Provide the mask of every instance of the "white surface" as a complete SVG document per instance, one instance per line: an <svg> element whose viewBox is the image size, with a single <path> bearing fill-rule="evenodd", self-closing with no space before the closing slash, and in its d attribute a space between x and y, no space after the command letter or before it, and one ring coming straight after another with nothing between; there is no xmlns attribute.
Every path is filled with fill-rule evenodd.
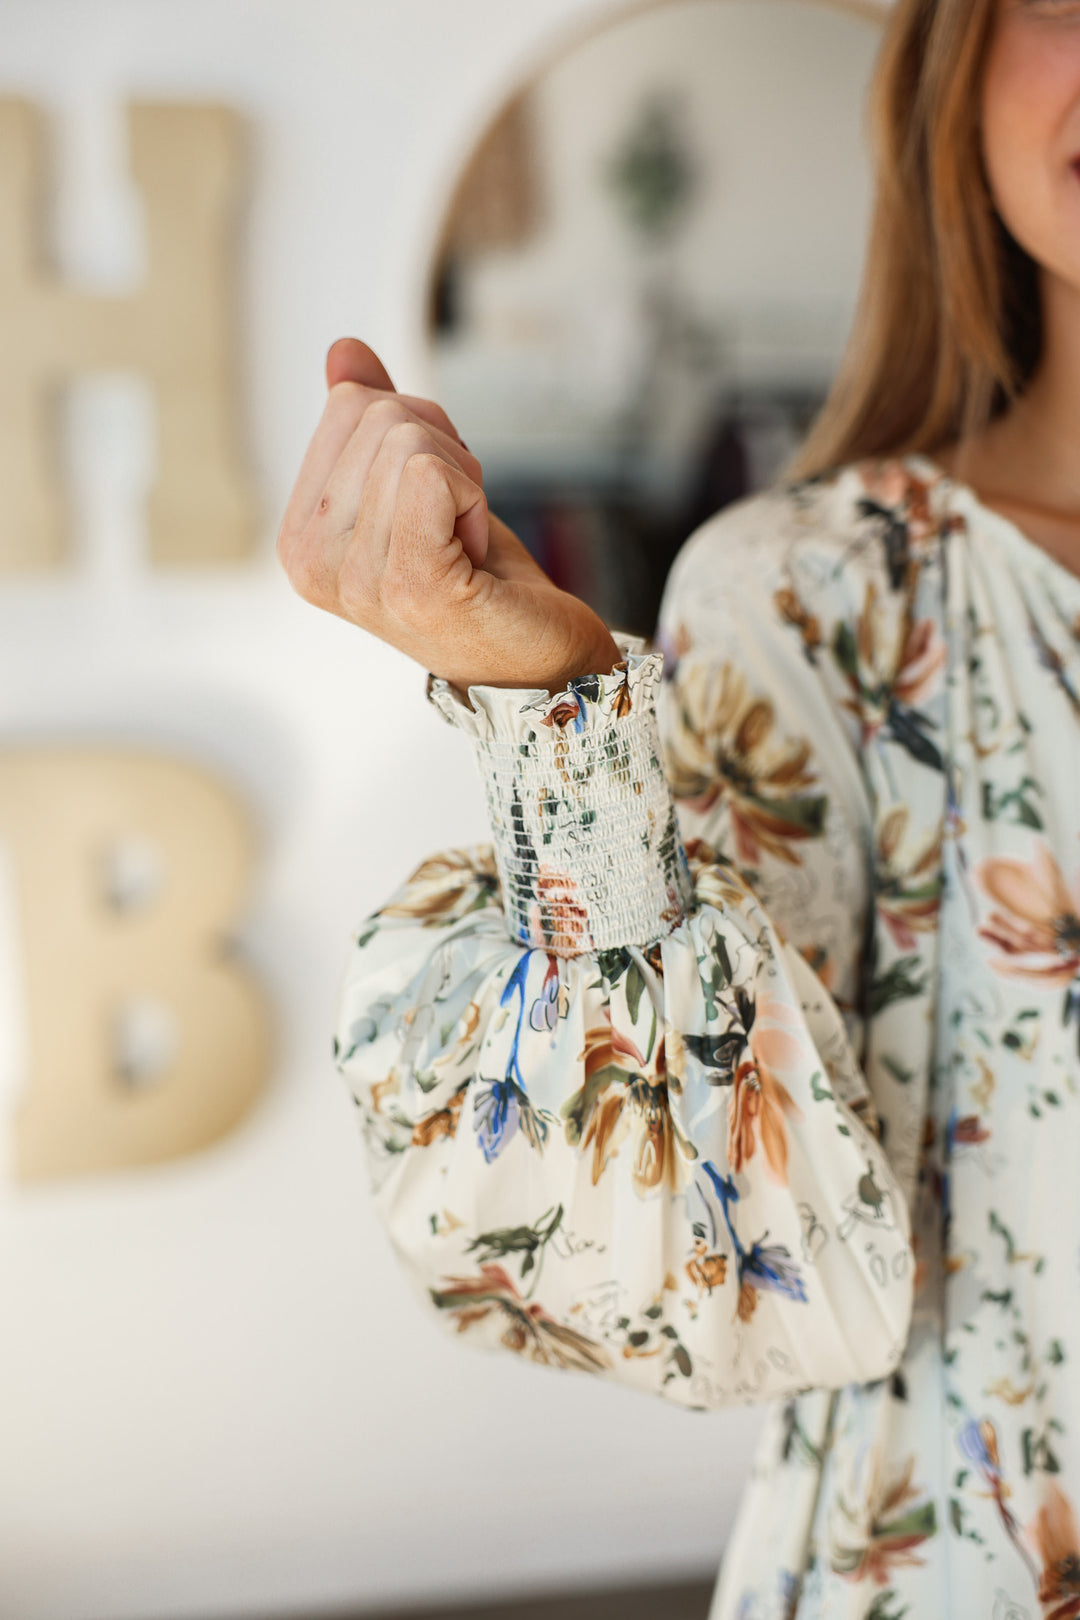
<svg viewBox="0 0 1080 1620"><path fill-rule="evenodd" d="M609 0L258 0L1 0L2 89L38 99L57 117L58 195L53 244L63 266L101 288L128 285L139 269L138 207L120 173L122 96L224 98L250 119L253 164L242 273L245 412L266 526L252 566L180 579L150 574L139 551L139 503L150 439L140 385L119 379L80 388L68 415L80 558L66 577L0 586L0 734L5 739L133 740L215 765L251 799L263 829L263 862L245 933L276 1008L278 1057L269 1095L247 1126L213 1152L146 1173L26 1191L6 1177L0 1112L0 1617L4 1620L125 1620L283 1613L592 1582L703 1575L716 1566L759 1415L695 1417L578 1379L479 1356L443 1335L407 1294L369 1207L351 1111L328 1056L331 1008L349 928L432 846L484 836L480 794L459 741L422 702L420 673L394 653L293 599L272 560L275 523L322 400L321 356L332 337L353 330L380 347L402 387L423 387L419 296L438 203L478 129L538 48ZM0 1111L18 1084L20 1031L10 1021L0 1036Z"/></svg>

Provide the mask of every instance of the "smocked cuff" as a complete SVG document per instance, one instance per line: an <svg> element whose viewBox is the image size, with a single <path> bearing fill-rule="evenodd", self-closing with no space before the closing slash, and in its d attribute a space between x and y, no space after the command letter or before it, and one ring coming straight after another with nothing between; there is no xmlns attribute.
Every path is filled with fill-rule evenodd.
<svg viewBox="0 0 1080 1620"><path fill-rule="evenodd" d="M661 764L656 709L663 655L639 651L641 643L617 637L626 656L611 674L577 678L555 697L543 690L469 687L470 706L444 681L429 675L428 696L445 718L471 738L484 781L508 929L523 944L566 956L630 945L644 947L667 935L685 917L693 888L678 833L673 804Z"/></svg>

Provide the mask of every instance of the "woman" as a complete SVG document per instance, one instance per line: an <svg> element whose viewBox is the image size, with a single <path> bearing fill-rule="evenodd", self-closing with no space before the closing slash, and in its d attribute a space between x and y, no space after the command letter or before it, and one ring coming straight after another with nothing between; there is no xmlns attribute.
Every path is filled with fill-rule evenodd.
<svg viewBox="0 0 1080 1620"><path fill-rule="evenodd" d="M1080 1605L1080 1193L1080 0L899 0L887 31L876 88L879 194L863 299L844 372L788 486L731 507L697 532L675 563L660 617L668 670L658 693L659 656L617 644L589 610L551 587L484 503L478 466L438 406L396 395L371 351L345 341L328 358L331 395L282 527L281 554L300 593L402 647L430 670L431 700L473 740L488 788L495 848L434 856L359 933L344 988L337 1056L360 1107L381 1210L405 1262L447 1326L549 1365L582 1368L701 1407L777 1395L720 1578L714 1617L1074 1617Z"/></svg>

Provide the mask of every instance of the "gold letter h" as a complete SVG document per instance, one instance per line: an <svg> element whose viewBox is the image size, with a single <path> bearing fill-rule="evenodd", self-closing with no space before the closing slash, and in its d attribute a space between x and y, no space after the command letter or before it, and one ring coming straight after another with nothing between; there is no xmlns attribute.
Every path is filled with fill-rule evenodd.
<svg viewBox="0 0 1080 1620"><path fill-rule="evenodd" d="M230 302L229 227L238 174L239 127L234 115L222 107L138 104L129 107L132 165L145 210L148 269L144 285L129 297L105 296L73 290L43 268L35 228L42 190L42 142L37 116L28 102L0 98L0 491L0 570L52 567L64 557L66 524L51 428L57 391L76 374L104 369L129 369L148 375L155 389L157 417L156 477L148 499L149 546L155 563L203 564L240 558L249 551L254 525L254 503L239 451L235 394L235 311Z"/></svg>

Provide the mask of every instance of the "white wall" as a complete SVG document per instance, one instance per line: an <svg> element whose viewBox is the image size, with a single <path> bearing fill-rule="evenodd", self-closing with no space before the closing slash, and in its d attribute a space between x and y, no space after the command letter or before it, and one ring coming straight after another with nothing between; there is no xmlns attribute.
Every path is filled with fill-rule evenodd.
<svg viewBox="0 0 1080 1620"><path fill-rule="evenodd" d="M635 14L598 33L539 76L532 100L538 147L539 216L535 234L519 248L489 251L469 267L466 329L440 345L438 384L452 414L468 417L470 438L489 474L524 467L547 469L598 460L615 441L619 416L634 395L648 340L642 305L643 285L655 280L721 339L716 367L668 356L660 437L674 459L676 488L719 390L739 383L826 388L842 353L859 284L870 206L870 174L864 132L865 97L881 34L878 19L803 0L677 0ZM671 96L698 174L691 212L667 245L646 244L635 237L603 176L648 97L659 90Z"/></svg>
<svg viewBox="0 0 1080 1620"><path fill-rule="evenodd" d="M113 1620L281 1613L649 1576L705 1574L718 1562L758 1414L693 1416L576 1378L482 1357L444 1336L409 1297L370 1211L351 1109L328 1058L331 1006L349 929L430 847L484 836L480 796L461 743L423 704L421 674L398 655L293 599L272 561L275 524L321 404L321 358L331 338L351 330L376 344L402 386L424 387L419 299L437 207L473 138L510 83L568 24L616 6L598 0L1 0L0 92L30 95L54 114L60 179L53 247L63 267L102 288L138 278L138 214L123 180L119 104L125 96L224 98L250 119L254 166L242 261L245 415L266 518L259 558L249 567L179 579L148 573L140 553L139 491L146 481L146 401L124 380L79 390L70 416L80 558L67 576L0 585L0 739L137 740L216 765L253 802L262 826L262 869L245 936L276 1009L278 1054L271 1090L250 1123L215 1150L162 1169L63 1185L17 1188L0 1159L0 1610L1 1620ZM19 1030L1 1031L0 1148L20 1079Z"/></svg>

